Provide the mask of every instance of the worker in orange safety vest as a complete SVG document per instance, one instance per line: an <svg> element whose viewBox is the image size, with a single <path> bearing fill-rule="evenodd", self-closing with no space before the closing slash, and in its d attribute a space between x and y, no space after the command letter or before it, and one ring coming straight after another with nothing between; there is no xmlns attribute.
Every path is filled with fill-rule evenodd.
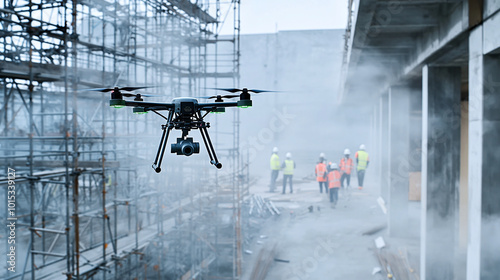
<svg viewBox="0 0 500 280"><path fill-rule="evenodd" d="M330 196L330 202L332 203L332 207L335 208L336 205L338 200L338 191L341 185L340 183L341 175L338 169L338 165L336 163L332 163L329 167L331 171L329 172L327 177L328 179L328 184Z"/></svg>
<svg viewBox="0 0 500 280"><path fill-rule="evenodd" d="M344 186L344 181L347 181L347 186L345 187L349 188L350 186L350 180L351 172L353 168L354 167L352 158L350 158L350 150L346 148L344 151L344 156L341 160L339 165L341 174L341 187L343 190Z"/></svg>
<svg viewBox="0 0 500 280"><path fill-rule="evenodd" d="M323 187L324 185L325 192L328 193L327 180L327 167L325 163L324 154L325 153L320 153L319 161L316 166L315 169L315 173L316 179L319 184L320 193L324 192L323 191Z"/></svg>

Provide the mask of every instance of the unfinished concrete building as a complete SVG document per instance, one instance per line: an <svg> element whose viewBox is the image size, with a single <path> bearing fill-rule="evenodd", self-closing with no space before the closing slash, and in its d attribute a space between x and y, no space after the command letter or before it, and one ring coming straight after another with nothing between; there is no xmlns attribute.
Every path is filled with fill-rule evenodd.
<svg viewBox="0 0 500 280"><path fill-rule="evenodd" d="M370 150L374 156L374 174L378 175L381 194L388 208L387 218L390 236L418 240L420 245L420 279L497 279L500 274L500 244L497 237L500 231L499 149L499 95L500 5L498 1L449 0L437 1L398 1L358 0L349 2L350 17L346 37L342 89L338 101L342 104L350 104L358 108L359 123L365 123L365 128L370 137ZM421 180L421 202L408 201L415 194L420 194L418 187ZM414 220L415 209L421 209Z"/></svg>
<svg viewBox="0 0 500 280"><path fill-rule="evenodd" d="M112 111L108 105L109 96L86 89L120 86L151 86L146 92L162 94L165 102L176 96L201 96L206 88L215 85L238 86L239 72L239 1L118 1L6 1L1 3L0 65L1 103L0 164L4 170L0 179L2 201L7 201L12 180L16 186L15 206L2 202L2 221L16 220L16 241L15 270L7 270L9 244L1 245L2 279L235 279L241 274L241 198L246 195L246 171L239 153L239 114L229 115L234 121L230 136L218 137L228 145L219 150L221 158L231 163L222 176L216 176L207 163L209 158L200 157L187 163L181 159L172 158L164 167L167 172L178 176L150 175L153 171L150 167L161 135L162 119L151 116ZM227 13L233 14L234 21L224 23L234 29L233 35L221 39L218 35ZM11 232L4 226L0 234L7 238Z"/></svg>

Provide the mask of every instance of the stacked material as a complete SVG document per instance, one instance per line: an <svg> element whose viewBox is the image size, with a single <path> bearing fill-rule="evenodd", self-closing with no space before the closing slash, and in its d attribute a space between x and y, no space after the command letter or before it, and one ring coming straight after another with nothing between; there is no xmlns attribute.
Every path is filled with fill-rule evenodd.
<svg viewBox="0 0 500 280"><path fill-rule="evenodd" d="M282 214L280 212L274 204L273 202L267 199L263 199L260 195L252 195L252 196L250 200L250 204L249 215L251 216L254 214L261 216L269 214L273 216Z"/></svg>
<svg viewBox="0 0 500 280"><path fill-rule="evenodd" d="M413 267L410 263L408 257L408 253L405 247L401 247L396 250L387 247L381 236L375 240L375 245L374 252L387 279L402 280L420 280L418 273Z"/></svg>

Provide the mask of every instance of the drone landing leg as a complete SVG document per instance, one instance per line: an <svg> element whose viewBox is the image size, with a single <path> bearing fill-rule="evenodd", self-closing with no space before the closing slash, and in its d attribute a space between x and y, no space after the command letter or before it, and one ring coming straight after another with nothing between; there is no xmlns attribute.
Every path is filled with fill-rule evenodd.
<svg viewBox="0 0 500 280"><path fill-rule="evenodd" d="M172 129L170 126L171 121L173 116L173 112L169 112L167 124L164 126L162 126L163 132L161 140L158 149L156 157L154 163L151 167L156 171L154 172L160 173L161 171L161 165L168 139L169 134Z"/></svg>
<svg viewBox="0 0 500 280"><path fill-rule="evenodd" d="M206 127L202 127L201 129L200 127L200 134L201 134L208 152L210 159L210 163L214 165L215 165L216 168L221 169L222 167L222 165L218 160L214 149Z"/></svg>

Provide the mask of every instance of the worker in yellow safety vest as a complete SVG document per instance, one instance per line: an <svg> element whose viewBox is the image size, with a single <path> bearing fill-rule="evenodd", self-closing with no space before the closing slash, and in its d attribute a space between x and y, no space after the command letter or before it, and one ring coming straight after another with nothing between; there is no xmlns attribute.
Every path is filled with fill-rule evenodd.
<svg viewBox="0 0 500 280"><path fill-rule="evenodd" d="M327 180L327 168L324 157L324 153L320 153L319 160L315 168L315 173L316 179L319 184L320 193L324 192L323 191L323 185L326 193L328 193Z"/></svg>
<svg viewBox="0 0 500 280"><path fill-rule="evenodd" d="M290 185L290 193L293 193L293 182L292 184L294 170L296 166L295 162L292 160L292 156L290 152L289 151L286 155L286 159L283 163L281 167L282 167L284 175L283 176L283 187L282 194L285 194L287 181L289 181Z"/></svg>
<svg viewBox="0 0 500 280"><path fill-rule="evenodd" d="M271 177L270 188L270 192L274 192L275 191L275 187L276 181L278 177L281 166L280 160L278 154L278 148L274 147L272 152L273 152L270 159Z"/></svg>
<svg viewBox="0 0 500 280"><path fill-rule="evenodd" d="M363 183L366 169L367 169L369 162L369 156L367 152L364 150L366 149L364 144L361 144L359 148L359 152L358 150L355 155L357 165L358 185L358 189L361 190L363 189Z"/></svg>
<svg viewBox="0 0 500 280"><path fill-rule="evenodd" d="M346 188L350 188L350 180L351 172L353 168L354 167L352 158L350 158L350 150L346 148L344 151L344 156L341 160L339 165L341 174L341 186L342 190L344 187L344 181L347 181L347 185Z"/></svg>

